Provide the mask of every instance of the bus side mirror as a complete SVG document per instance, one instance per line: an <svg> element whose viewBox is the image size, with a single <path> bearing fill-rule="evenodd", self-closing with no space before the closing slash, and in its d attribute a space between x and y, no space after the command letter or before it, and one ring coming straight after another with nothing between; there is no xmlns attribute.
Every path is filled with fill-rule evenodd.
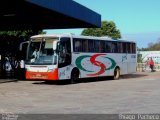
<svg viewBox="0 0 160 120"><path fill-rule="evenodd" d="M29 41L25 41L27 42L21 42L19 48L20 51L22 51L23 47L23 45L27 45L28 47Z"/></svg>
<svg viewBox="0 0 160 120"><path fill-rule="evenodd" d="M53 41L53 50L55 51L57 48L57 41Z"/></svg>

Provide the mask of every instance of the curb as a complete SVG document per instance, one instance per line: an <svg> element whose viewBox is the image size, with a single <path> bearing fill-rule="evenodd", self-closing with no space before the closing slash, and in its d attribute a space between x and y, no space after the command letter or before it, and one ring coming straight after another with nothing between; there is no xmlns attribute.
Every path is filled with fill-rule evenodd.
<svg viewBox="0 0 160 120"><path fill-rule="evenodd" d="M6 80L8 79L2 79L1 81L0 79L0 84L3 83L14 82L18 82L18 80L16 79L12 79Z"/></svg>

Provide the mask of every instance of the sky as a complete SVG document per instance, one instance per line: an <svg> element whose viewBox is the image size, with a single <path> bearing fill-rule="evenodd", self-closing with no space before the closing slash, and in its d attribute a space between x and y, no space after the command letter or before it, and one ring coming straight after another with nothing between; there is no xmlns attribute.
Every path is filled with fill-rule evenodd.
<svg viewBox="0 0 160 120"><path fill-rule="evenodd" d="M153 43L157 42L160 38L160 0L73 0L88 8L100 14L101 16L102 21L106 20L109 21L114 21L117 27L120 31L123 39L133 40L137 42L137 46L140 48L144 48L148 46L149 43L153 42ZM56 33L74 33L80 35L83 29L69 29L65 30L61 29L63 30L47 30L47 34Z"/></svg>

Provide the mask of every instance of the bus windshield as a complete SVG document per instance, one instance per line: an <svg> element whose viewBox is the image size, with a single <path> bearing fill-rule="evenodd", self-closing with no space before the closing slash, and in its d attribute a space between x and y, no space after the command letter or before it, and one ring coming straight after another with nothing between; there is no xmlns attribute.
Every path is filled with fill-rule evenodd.
<svg viewBox="0 0 160 120"><path fill-rule="evenodd" d="M53 48L53 41L58 40L58 38L33 38L35 39L31 39L28 49L27 53L27 57L26 64L41 65L51 65L56 64L57 59L56 57L56 53L54 53Z"/></svg>

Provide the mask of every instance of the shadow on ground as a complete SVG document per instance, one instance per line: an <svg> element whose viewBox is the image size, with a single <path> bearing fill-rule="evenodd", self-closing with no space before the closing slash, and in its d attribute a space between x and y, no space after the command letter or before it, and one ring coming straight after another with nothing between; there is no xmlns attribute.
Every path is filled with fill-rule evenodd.
<svg viewBox="0 0 160 120"><path fill-rule="evenodd" d="M144 73L142 74L134 73L136 74L133 74L121 75L120 79L124 79L137 78L141 78L147 76L148 76L148 75Z"/></svg>
<svg viewBox="0 0 160 120"><path fill-rule="evenodd" d="M97 82L108 81L113 80L112 77L100 77L96 78L86 78L80 79L73 84L88 83ZM58 81L37 81L31 84L45 85L43 84L48 85L68 85L72 84L68 81L70 80L62 80ZM147 76L148 76L148 75L144 73L145 74L137 74L139 73L135 74L122 75L119 80L127 79L134 78L141 78Z"/></svg>
<svg viewBox="0 0 160 120"><path fill-rule="evenodd" d="M99 77L97 78L85 78L77 80L74 84L87 83L97 82L108 81L112 79L109 77ZM41 85L45 84L46 85L71 85L70 81L68 80L61 80L57 81L37 81L31 84L36 84Z"/></svg>

